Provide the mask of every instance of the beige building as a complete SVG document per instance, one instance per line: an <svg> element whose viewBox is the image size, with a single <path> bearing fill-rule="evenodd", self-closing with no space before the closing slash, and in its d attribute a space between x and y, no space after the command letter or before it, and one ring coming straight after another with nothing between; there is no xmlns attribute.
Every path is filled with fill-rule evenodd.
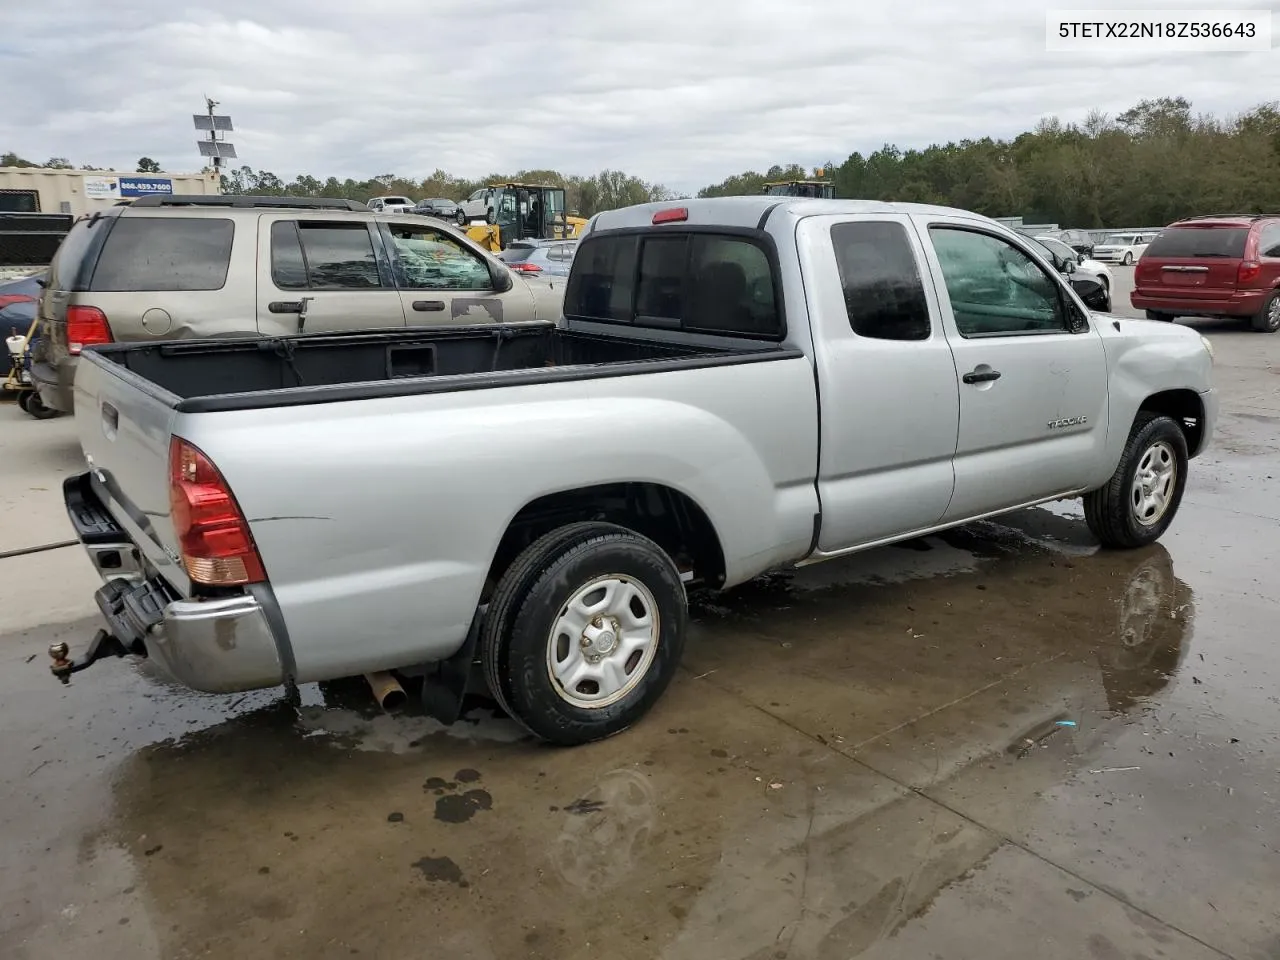
<svg viewBox="0 0 1280 960"><path fill-rule="evenodd" d="M148 174L102 171L15 167L0 167L0 212L67 213L78 216L109 207L121 201L149 195L182 194L211 195L220 193L220 176L215 173L178 174L165 172Z"/></svg>

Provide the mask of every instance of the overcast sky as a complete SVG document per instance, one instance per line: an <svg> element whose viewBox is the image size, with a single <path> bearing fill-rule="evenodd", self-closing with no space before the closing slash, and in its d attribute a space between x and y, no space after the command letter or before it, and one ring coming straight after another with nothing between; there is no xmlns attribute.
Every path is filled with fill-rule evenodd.
<svg viewBox="0 0 1280 960"><path fill-rule="evenodd" d="M390 172L422 177L439 167L465 177L539 167L586 175L610 166L685 191L778 161L813 165L892 142L907 147L968 137L1015 135L1048 114L1079 121L1094 107L1115 115L1145 97L1184 94L1200 112L1235 113L1280 94L1280 52L1221 54L1097 54L1045 52L1045 10L1111 5L1030 0L669 0L367 0L343 5L316 0L222 0L197 6L166 0L0 0L0 147L40 162L53 155L130 171L142 154L179 173L200 169L190 117L209 94L233 120L240 162L287 177L302 173L362 178ZM1200 9L1247 5L1200 0ZM1127 7L1184 7L1128 1ZM1280 10L1275 0L1252 6Z"/></svg>

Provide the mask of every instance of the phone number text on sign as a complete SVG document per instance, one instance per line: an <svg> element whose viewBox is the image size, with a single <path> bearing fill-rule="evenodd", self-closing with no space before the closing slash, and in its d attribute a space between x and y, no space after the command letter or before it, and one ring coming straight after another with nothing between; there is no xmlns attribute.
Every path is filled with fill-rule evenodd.
<svg viewBox="0 0 1280 960"><path fill-rule="evenodd" d="M1211 51L1267 51L1271 50L1272 16L1270 11L1248 10L1113 10L1053 10L1046 15L1046 48L1050 51L1094 51L1099 50L1145 52L1172 51L1184 52Z"/></svg>

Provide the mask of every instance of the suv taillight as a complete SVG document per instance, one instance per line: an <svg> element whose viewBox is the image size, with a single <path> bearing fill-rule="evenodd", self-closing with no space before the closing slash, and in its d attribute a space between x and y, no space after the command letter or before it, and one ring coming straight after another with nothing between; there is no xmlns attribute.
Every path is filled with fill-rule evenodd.
<svg viewBox="0 0 1280 960"><path fill-rule="evenodd" d="M178 537L182 564L191 580L205 585L230 586L261 582L267 578L247 523L226 482L215 466L199 449L182 439L173 437L170 444L170 503L173 526Z"/></svg>
<svg viewBox="0 0 1280 960"><path fill-rule="evenodd" d="M1255 261L1245 260L1240 263L1238 268L1236 281L1238 286L1244 286L1249 284L1256 280L1260 275L1261 271L1261 266L1259 262Z"/></svg>
<svg viewBox="0 0 1280 960"><path fill-rule="evenodd" d="M509 265L511 269L517 272L528 273L533 273L542 272L542 268L536 264L527 262L518 262Z"/></svg>
<svg viewBox="0 0 1280 960"><path fill-rule="evenodd" d="M68 346L70 354L77 355L81 353L83 347L98 344L112 343L112 337L106 316L101 310L95 307L74 305L67 308L66 319Z"/></svg>

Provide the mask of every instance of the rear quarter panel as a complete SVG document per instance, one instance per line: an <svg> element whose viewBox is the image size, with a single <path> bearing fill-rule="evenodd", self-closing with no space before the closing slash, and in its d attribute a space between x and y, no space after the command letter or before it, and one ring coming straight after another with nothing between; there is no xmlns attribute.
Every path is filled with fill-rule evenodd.
<svg viewBox="0 0 1280 960"><path fill-rule="evenodd" d="M684 492L702 507L716 527L727 559L729 585L808 552L818 502L813 483L817 445L816 395L811 364L802 358L650 374L183 417L174 429L207 452L225 475L250 523L293 644L301 682L444 658L458 650L470 625L496 548L509 522L524 505L545 494L610 482L651 480Z"/></svg>

